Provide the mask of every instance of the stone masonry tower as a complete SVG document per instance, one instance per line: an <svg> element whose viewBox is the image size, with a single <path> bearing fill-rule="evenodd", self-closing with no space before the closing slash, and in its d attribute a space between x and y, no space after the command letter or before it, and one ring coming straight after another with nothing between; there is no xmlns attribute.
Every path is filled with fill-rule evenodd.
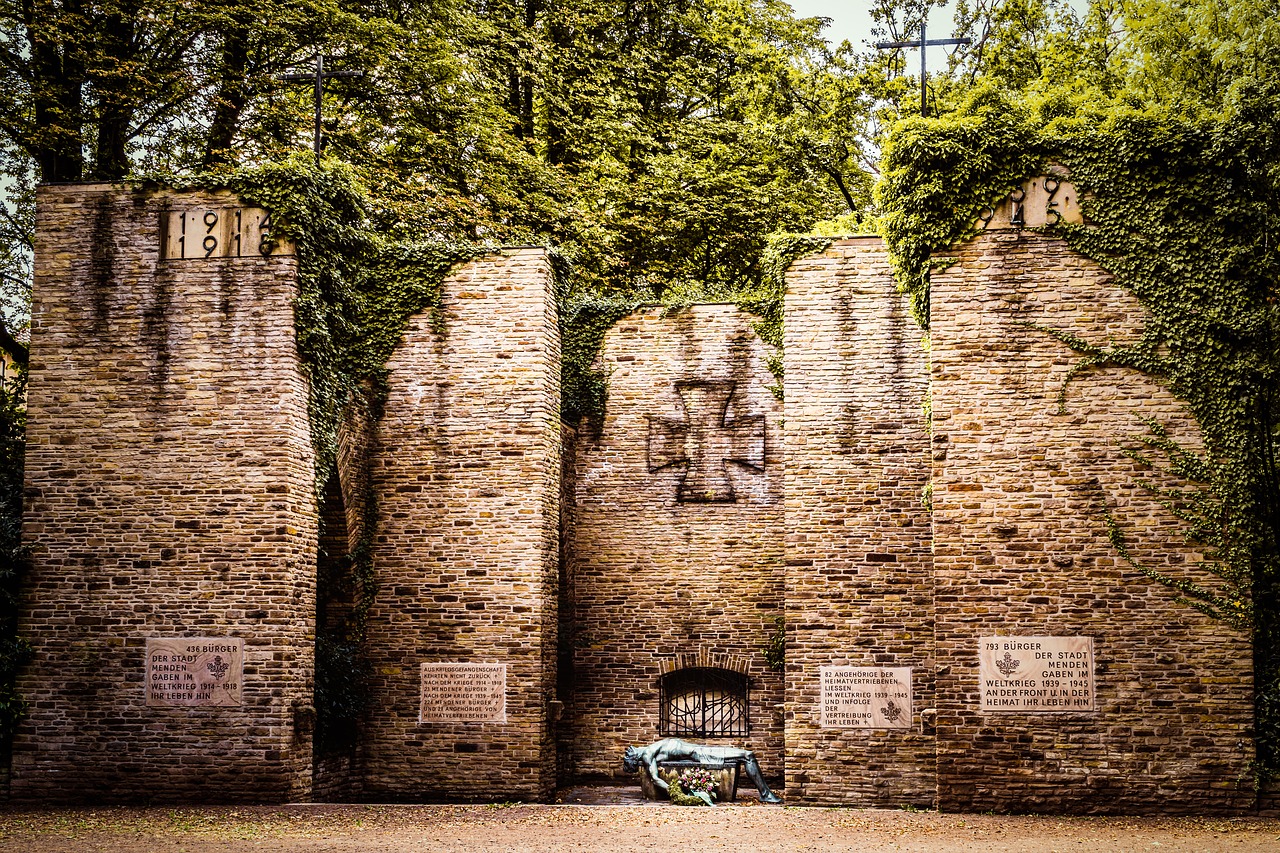
<svg viewBox="0 0 1280 853"><path fill-rule="evenodd" d="M314 643L316 507L306 388L293 336L294 259L286 247L261 255L262 214L225 195L132 191L109 185L75 185L40 189L32 331L24 540L33 550L21 631L36 652L18 687L31 707L14 743L12 797L19 801L53 802L81 798L169 801L286 800L309 792L311 773L310 715Z"/></svg>

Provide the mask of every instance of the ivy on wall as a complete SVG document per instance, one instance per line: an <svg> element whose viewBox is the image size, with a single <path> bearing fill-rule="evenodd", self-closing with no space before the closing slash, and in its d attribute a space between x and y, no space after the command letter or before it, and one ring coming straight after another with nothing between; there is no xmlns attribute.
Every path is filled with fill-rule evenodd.
<svg viewBox="0 0 1280 853"><path fill-rule="evenodd" d="M770 669L779 672L785 672L786 630L785 616L778 615L774 617L774 629L769 635L762 649L763 656Z"/></svg>
<svg viewBox="0 0 1280 853"><path fill-rule="evenodd" d="M606 408L608 377L596 360L607 333L620 319L646 305L654 305L677 311L699 302L730 302L760 319L753 323L753 329L759 338L774 350L767 356L768 367L778 381L772 390L781 398L782 392L783 301L785 294L785 271L794 260L804 255L822 251L831 243L831 238L780 233L770 239L762 255L762 277L759 283L743 287L717 289L704 286L669 286L658 300L648 293L606 297L593 295L562 298L559 306L562 360L562 420L577 425L584 417L591 426L598 426Z"/></svg>
<svg viewBox="0 0 1280 853"><path fill-rule="evenodd" d="M974 235L979 212L1052 162L1066 166L1088 219L1085 225L1058 224L1047 229L1110 272L1148 310L1142 339L1126 347L1098 347L1060 330L1043 329L1082 354L1069 382L1096 366L1121 365L1157 378L1188 405L1203 434L1204 450L1197 454L1178 445L1152 421L1132 457L1198 485L1187 491L1149 486L1184 523L1187 540L1204 548L1206 558L1194 579L1171 577L1135 561L1114 522L1108 524L1116 551L1147 576L1174 589L1184 603L1249 633L1253 637L1260 778L1280 771L1280 389L1280 164L1280 128L1274 92L1239 90L1223 115L1206 115L1125 103L1070 102L1061 98L1016 102L991 89L978 89L953 116L904 121L885 150L885 177L879 191L885 233L899 285L911 297L918 321L927 326L929 270L945 263L947 249Z"/></svg>
<svg viewBox="0 0 1280 853"><path fill-rule="evenodd" d="M900 290L909 296L913 316L923 329L929 328L929 270L949 264L944 251L977 235L979 212L1005 196L1011 188L1041 170L1047 159L1035 130L1035 119L1030 110L993 89L979 88L971 92L960 109L942 119L908 118L896 126L883 151L885 170L875 192L881 211L879 226L890 253L890 263Z"/></svg>
<svg viewBox="0 0 1280 853"><path fill-rule="evenodd" d="M784 369L783 365L784 325L784 306L786 291L785 275L788 268L800 257L825 251L833 241L831 237L797 234L780 234L771 236L762 254L761 263L763 274L761 287L755 292L741 295L736 302L740 308L761 318L753 327L758 336L775 350L768 358L768 367L778 381L774 389L780 400L783 395Z"/></svg>
<svg viewBox="0 0 1280 853"><path fill-rule="evenodd" d="M595 362L608 332L618 320L645 304L641 298L588 296L561 300L559 309L561 344L561 417L566 423L577 425L585 418L593 428L599 429L605 410L608 385L608 373Z"/></svg>
<svg viewBox="0 0 1280 853"><path fill-rule="evenodd" d="M0 379L0 755L7 755L16 726L26 711L26 703L16 691L15 684L18 671L31 657L31 645L18 634L18 599L27 550L20 544L25 440L25 370L18 369L7 378Z"/></svg>

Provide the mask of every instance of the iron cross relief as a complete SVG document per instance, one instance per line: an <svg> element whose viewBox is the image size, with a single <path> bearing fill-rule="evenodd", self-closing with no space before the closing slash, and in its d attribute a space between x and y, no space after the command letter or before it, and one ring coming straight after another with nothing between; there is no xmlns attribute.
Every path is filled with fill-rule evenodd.
<svg viewBox="0 0 1280 853"><path fill-rule="evenodd" d="M677 465L684 465L676 499L682 503L725 503L737 501L727 463L735 463L757 472L763 471L765 464L765 420L763 415L735 416L730 421L728 411L737 383L730 381L677 381L675 386L684 414L682 421L648 416L647 456L648 470L652 473Z"/></svg>

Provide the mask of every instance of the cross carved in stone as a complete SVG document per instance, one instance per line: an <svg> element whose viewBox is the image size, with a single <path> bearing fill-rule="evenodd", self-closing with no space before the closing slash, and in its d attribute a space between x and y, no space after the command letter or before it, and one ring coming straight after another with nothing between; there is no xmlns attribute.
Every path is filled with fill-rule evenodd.
<svg viewBox="0 0 1280 853"><path fill-rule="evenodd" d="M675 386L684 414L682 420L648 417L648 469L651 473L676 465L684 465L677 495L678 502L735 502L736 496L727 463L735 463L757 472L765 470L765 423L762 415L728 417L728 409L737 384L732 381L677 381Z"/></svg>

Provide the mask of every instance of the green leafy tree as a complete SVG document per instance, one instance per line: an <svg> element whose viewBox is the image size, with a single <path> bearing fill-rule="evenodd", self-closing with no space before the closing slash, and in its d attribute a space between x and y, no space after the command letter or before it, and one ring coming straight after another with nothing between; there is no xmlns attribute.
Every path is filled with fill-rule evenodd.
<svg viewBox="0 0 1280 853"><path fill-rule="evenodd" d="M1224 107L1241 90L1266 81L1275 81L1280 73L1280 20L1274 3L1255 0L1127 0L1122 18L1133 88L1148 97L1167 104L1204 106L1213 109Z"/></svg>

